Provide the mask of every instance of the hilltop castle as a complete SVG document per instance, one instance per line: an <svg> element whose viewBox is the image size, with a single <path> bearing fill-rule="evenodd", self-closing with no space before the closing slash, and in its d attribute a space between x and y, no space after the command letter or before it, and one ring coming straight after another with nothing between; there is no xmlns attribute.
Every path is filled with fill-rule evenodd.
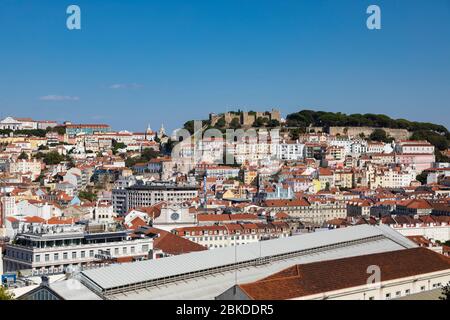
<svg viewBox="0 0 450 320"><path fill-rule="evenodd" d="M238 119L241 126L248 127L252 126L258 118L268 118L268 120L274 120L281 121L281 116L280 111L274 109L270 110L272 111L256 112L252 111L246 112L242 111L234 112L229 112L222 114L218 114L212 113L209 115L209 119L212 126L213 126L223 117L227 126L234 120L232 119Z"/></svg>

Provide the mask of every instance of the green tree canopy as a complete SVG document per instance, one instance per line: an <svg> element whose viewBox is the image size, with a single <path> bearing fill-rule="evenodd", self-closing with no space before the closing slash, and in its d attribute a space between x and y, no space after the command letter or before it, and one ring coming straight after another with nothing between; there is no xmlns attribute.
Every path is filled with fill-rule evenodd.
<svg viewBox="0 0 450 320"><path fill-rule="evenodd" d="M370 134L369 139L373 141L384 142L389 142L389 138L385 130L381 129L376 129Z"/></svg>
<svg viewBox="0 0 450 320"><path fill-rule="evenodd" d="M23 151L22 151L18 158L18 159L23 160L28 160L29 158L28 154L27 154Z"/></svg>
<svg viewBox="0 0 450 320"><path fill-rule="evenodd" d="M6 288L0 285L0 300L13 300L14 298L14 294L10 293Z"/></svg>

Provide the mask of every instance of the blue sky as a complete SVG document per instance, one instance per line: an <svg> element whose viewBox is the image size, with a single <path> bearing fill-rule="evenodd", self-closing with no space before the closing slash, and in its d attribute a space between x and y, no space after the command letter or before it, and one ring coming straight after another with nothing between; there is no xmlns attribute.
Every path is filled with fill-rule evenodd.
<svg viewBox="0 0 450 320"><path fill-rule="evenodd" d="M284 115L304 108L351 113L386 113L393 117L434 122L450 127L450 0L444 0L313 0L107 0L72 1L54 0L0 0L0 118L9 115L63 121L109 123L116 129L144 129L149 122L155 129L163 122L167 128L173 129L190 119L206 118L209 112L243 109L263 110L277 107ZM80 5L82 12L82 31L69 31L66 27L66 7L71 4ZM366 8L371 4L378 4L382 11L382 30L372 32L366 28Z"/></svg>

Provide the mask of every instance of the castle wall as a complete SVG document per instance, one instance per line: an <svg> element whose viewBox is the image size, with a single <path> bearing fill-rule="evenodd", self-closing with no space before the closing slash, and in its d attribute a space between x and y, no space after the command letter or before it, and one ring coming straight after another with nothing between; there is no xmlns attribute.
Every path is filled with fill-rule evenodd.
<svg viewBox="0 0 450 320"><path fill-rule="evenodd" d="M329 134L334 135L340 134L338 135L358 136L362 133L367 137L377 128L371 127L329 127ZM386 133L390 136L397 140L406 140L411 137L412 133L405 129L403 129L379 128L387 132Z"/></svg>

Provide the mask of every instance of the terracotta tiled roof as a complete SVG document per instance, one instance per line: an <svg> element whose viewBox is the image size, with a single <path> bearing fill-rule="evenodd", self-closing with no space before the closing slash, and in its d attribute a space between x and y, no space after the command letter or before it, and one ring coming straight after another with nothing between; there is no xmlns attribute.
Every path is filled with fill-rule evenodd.
<svg viewBox="0 0 450 320"><path fill-rule="evenodd" d="M72 218L65 219L57 217L53 217L47 220L47 224L54 225L70 224L70 225L75 223L76 221L76 219Z"/></svg>
<svg viewBox="0 0 450 320"><path fill-rule="evenodd" d="M381 281L386 281L414 276L444 270L450 270L450 258L425 248L413 248L403 250L325 261L293 266L266 278L252 283L245 284L238 286L251 298L257 300L281 300L290 299L365 285L367 281L367 268L372 265L378 265L383 271L381 275Z"/></svg>
<svg viewBox="0 0 450 320"><path fill-rule="evenodd" d="M304 199L294 199L290 200L268 200L264 202L264 206L269 207L277 207L302 206L310 206L310 204Z"/></svg>
<svg viewBox="0 0 450 320"><path fill-rule="evenodd" d="M45 219L35 216L28 216L27 218L26 216L24 220L28 223L45 223L46 221Z"/></svg>
<svg viewBox="0 0 450 320"><path fill-rule="evenodd" d="M177 255L191 252L208 250L203 246L184 238L169 232L160 229L154 228L148 228L147 234L151 233L160 235L154 239L154 248L157 249L162 250L164 253L172 255Z"/></svg>
<svg viewBox="0 0 450 320"><path fill-rule="evenodd" d="M130 229L136 230L137 229L140 227L148 225L147 224L147 223L139 217L137 217L131 221L129 225Z"/></svg>

